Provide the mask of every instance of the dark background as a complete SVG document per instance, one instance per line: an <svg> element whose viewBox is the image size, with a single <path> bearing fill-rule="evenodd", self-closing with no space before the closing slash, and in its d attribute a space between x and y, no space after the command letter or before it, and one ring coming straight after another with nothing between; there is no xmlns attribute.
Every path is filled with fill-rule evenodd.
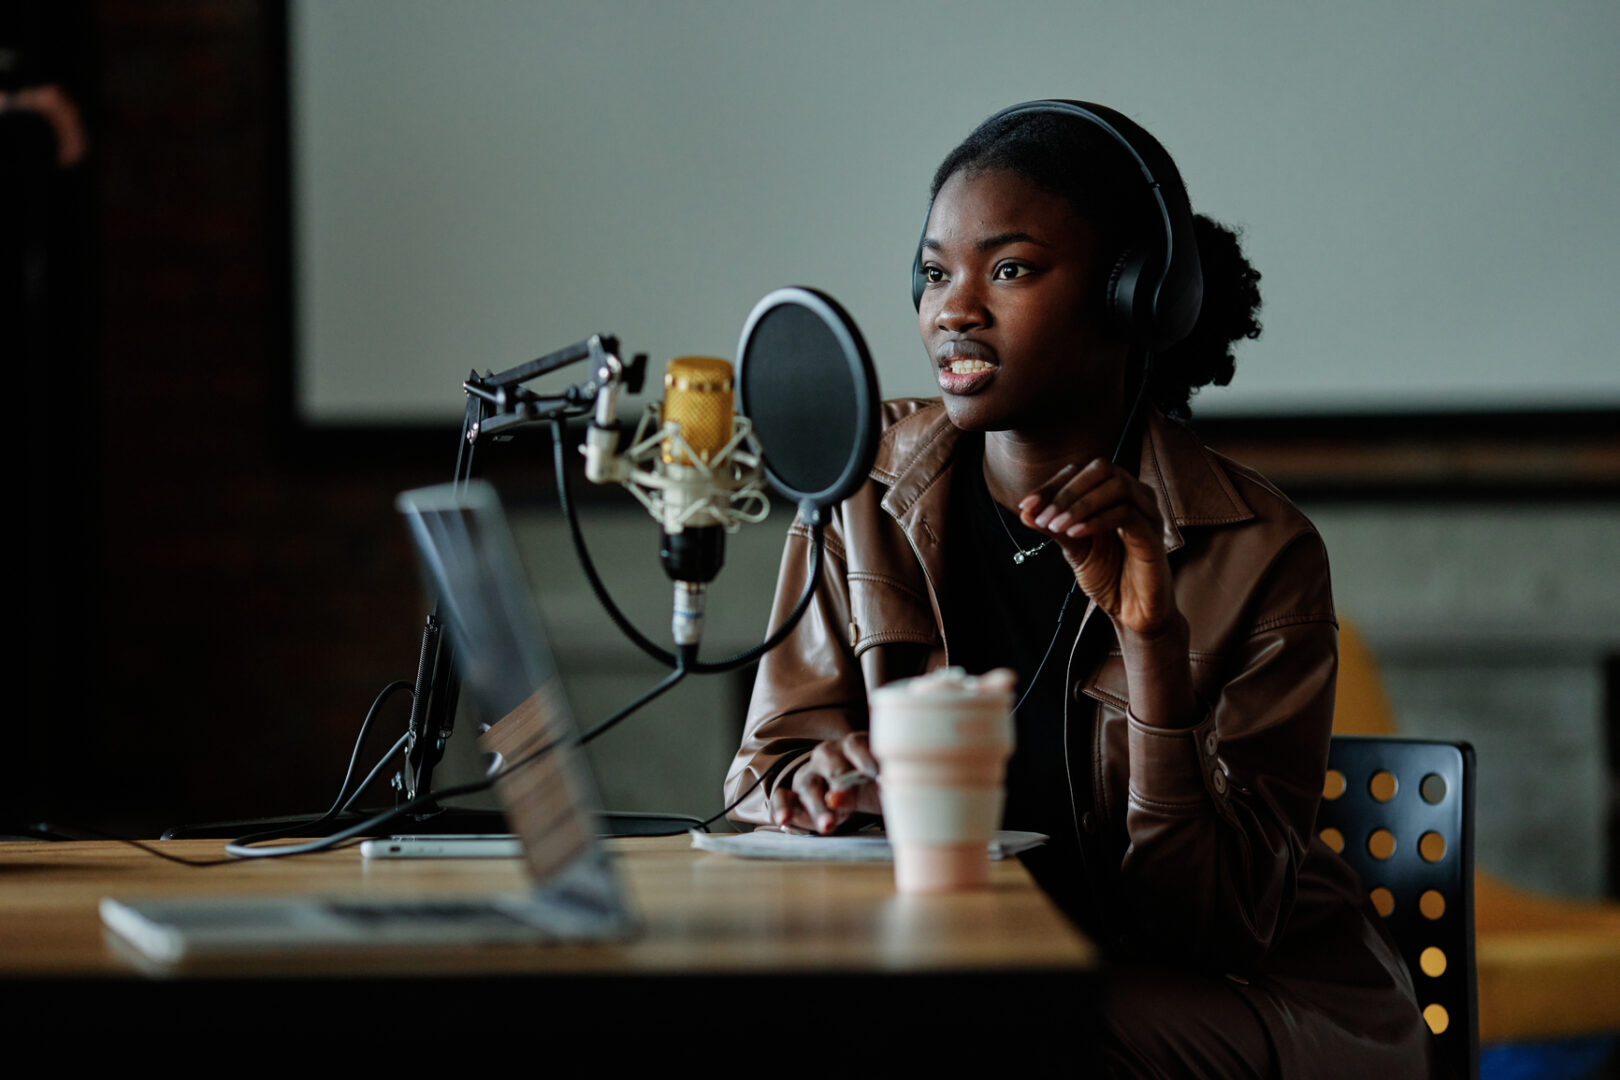
<svg viewBox="0 0 1620 1080"><path fill-rule="evenodd" d="M288 411L284 17L278 5L222 0L202 3L16 4L0 19L0 42L14 59L9 77L57 81L81 104L92 144L89 158L73 170L54 170L44 126L16 113L3 115L8 306L1 349L28 417L23 455L27 500L12 520L26 525L29 558L15 562L24 584L25 706L12 719L24 732L7 781L7 817L56 820L147 833L182 820L323 809L335 792L358 725L374 694L391 679L413 676L422 606L407 539L391 507L398 489L450 478L455 432L442 432L442 456L412 446L400 461L379 450L330 463L298 438ZM13 288L44 264L48 289ZM394 733L407 706L396 698Z"/></svg>

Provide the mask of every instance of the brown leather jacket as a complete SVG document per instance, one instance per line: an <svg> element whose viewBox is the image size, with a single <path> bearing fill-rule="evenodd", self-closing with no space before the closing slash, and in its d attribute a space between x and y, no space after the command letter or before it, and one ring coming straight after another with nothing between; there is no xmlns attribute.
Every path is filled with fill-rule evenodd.
<svg viewBox="0 0 1620 1080"><path fill-rule="evenodd" d="M1145 427L1138 474L1160 503L1177 604L1188 621L1195 691L1208 712L1189 730L1152 729L1130 717L1124 665L1107 618L1091 609L1069 655L1064 725L1074 823L1091 887L1117 946L1231 974L1267 1024L1287 1075L1320 1075L1326 1054L1367 1062L1354 1048L1401 1049L1397 1058L1422 1065L1424 1040L1411 982L1352 874L1313 834L1332 721L1338 635L1325 550L1311 523L1265 480L1206 449L1191 431L1154 413ZM867 727L867 690L948 663L940 612L951 467L959 434L936 399L886 402L883 433L869 484L838 508L829 525L822 587L788 642L762 660L740 750L725 784L728 801L764 772L773 774L733 814L741 821L768 822L767 791L784 782L817 742ZM772 625L792 609L809 569L808 530L794 522L782 563Z"/></svg>

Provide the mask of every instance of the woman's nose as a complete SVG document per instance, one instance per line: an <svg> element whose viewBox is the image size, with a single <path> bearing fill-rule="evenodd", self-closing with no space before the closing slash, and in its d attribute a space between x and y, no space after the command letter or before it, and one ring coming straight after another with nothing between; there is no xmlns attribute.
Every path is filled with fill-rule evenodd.
<svg viewBox="0 0 1620 1080"><path fill-rule="evenodd" d="M954 334L985 327L989 321L989 315L981 291L970 281L952 281L945 285L940 297L940 305L934 322L941 329Z"/></svg>

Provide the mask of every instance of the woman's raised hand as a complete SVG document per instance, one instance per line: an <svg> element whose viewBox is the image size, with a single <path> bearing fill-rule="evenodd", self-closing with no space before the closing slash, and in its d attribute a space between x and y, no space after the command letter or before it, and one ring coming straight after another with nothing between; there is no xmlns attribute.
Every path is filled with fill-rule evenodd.
<svg viewBox="0 0 1620 1080"><path fill-rule="evenodd" d="M1081 468L1069 465L1017 505L1023 524L1053 536L1070 564L1081 589L1109 616L1119 630L1153 637L1179 619L1163 537L1163 522L1151 490L1126 471L1100 458Z"/></svg>
<svg viewBox="0 0 1620 1080"><path fill-rule="evenodd" d="M1067 466L1018 504L1023 524L1047 533L1060 545L1080 587L1112 620L1124 655L1132 714L1154 727L1180 727L1195 723L1199 714L1192 687L1188 649L1189 628L1174 599L1172 578L1163 537L1163 521L1151 491L1131 474L1099 458L1083 468Z"/></svg>
<svg viewBox="0 0 1620 1080"><path fill-rule="evenodd" d="M867 732L854 732L838 739L825 741L817 745L805 763L794 771L790 785L777 788L771 795L771 813L774 824L801 828L825 834L831 833L854 813L882 814L877 783L878 765L870 750Z"/></svg>

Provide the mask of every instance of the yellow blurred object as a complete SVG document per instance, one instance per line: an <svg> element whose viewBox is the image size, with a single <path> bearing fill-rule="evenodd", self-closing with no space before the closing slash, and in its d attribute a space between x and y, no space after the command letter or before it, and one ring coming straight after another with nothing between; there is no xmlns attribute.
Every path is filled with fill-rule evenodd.
<svg viewBox="0 0 1620 1080"><path fill-rule="evenodd" d="M1339 621L1339 666L1333 734L1385 736L1396 735L1392 709L1374 658L1359 632L1350 621L1341 617Z"/></svg>
<svg viewBox="0 0 1620 1080"><path fill-rule="evenodd" d="M1474 892L1479 1031L1480 1043L1580 1036L1620 1031L1620 903L1571 900L1548 897L1512 886L1476 869ZM1396 735L1393 712L1373 655L1353 625L1340 617L1340 660L1334 734Z"/></svg>

